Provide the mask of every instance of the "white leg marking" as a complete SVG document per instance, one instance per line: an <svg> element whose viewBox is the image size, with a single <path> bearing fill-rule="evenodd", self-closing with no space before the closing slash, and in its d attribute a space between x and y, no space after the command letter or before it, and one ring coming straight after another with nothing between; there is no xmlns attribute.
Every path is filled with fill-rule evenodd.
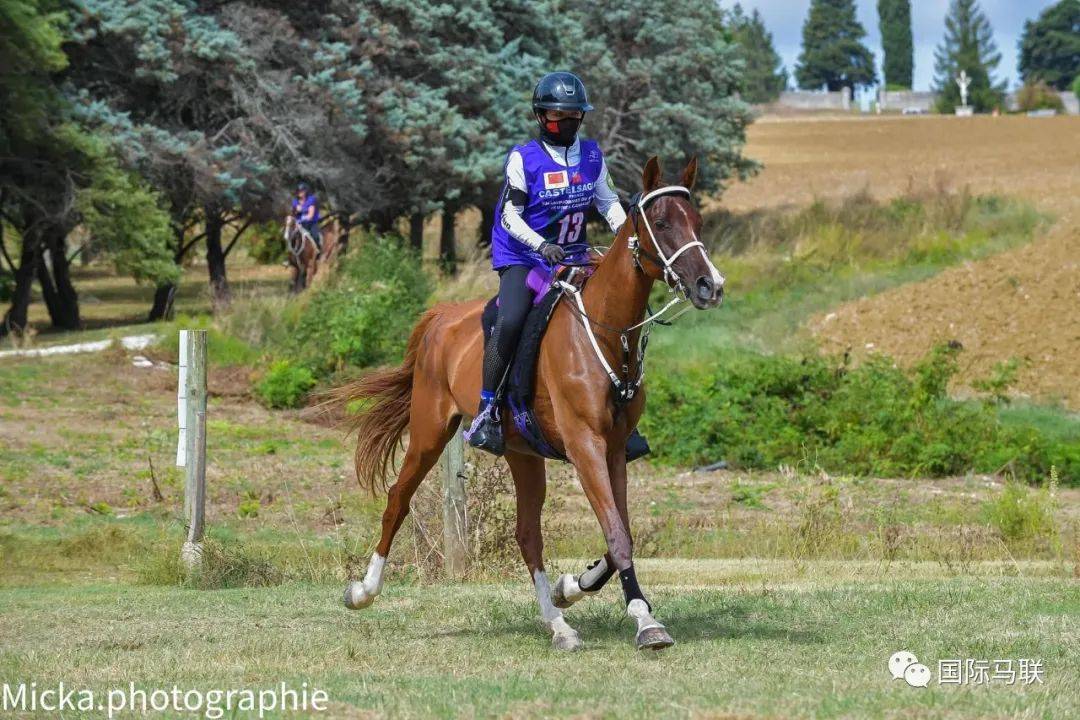
<svg viewBox="0 0 1080 720"><path fill-rule="evenodd" d="M362 581L351 581L345 591L344 600L346 607L350 609L362 609L370 606L381 590L382 584L382 575L386 559L376 552L372 556L365 577Z"/></svg>
<svg viewBox="0 0 1080 720"><path fill-rule="evenodd" d="M553 592L553 597L560 596L563 606L567 607L577 602L585 597L586 593L581 589L577 578L570 574L562 574L556 582L555 588Z"/></svg>
<svg viewBox="0 0 1080 720"><path fill-rule="evenodd" d="M600 588L592 590L583 590L582 585L595 588L599 578L607 572L608 567L606 557L601 557L596 564L576 577L569 574L562 574L557 581L553 597L556 601L561 600L563 607L568 607L587 596L599 592Z"/></svg>
<svg viewBox="0 0 1080 720"><path fill-rule="evenodd" d="M541 618L553 634L552 642L555 648L561 650L576 650L582 648L582 642L577 632L567 624L561 612L553 604L551 598L551 588L545 572L538 569L534 574L534 585L541 613Z"/></svg>
<svg viewBox="0 0 1080 720"><path fill-rule="evenodd" d="M663 625L657 622L651 615L647 604L642 599L634 599L627 605L627 615L637 622L637 632L640 633L644 630L656 627L663 628Z"/></svg>

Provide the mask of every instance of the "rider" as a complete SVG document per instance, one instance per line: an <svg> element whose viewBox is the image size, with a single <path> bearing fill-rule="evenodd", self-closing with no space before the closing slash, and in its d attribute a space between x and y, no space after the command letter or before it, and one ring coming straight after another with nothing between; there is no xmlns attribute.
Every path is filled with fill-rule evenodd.
<svg viewBox="0 0 1080 720"><path fill-rule="evenodd" d="M300 182L296 189L296 195L292 202L292 212L297 221L311 236L321 253L321 235L319 229L319 209L317 196L311 193L310 187L304 182Z"/></svg>
<svg viewBox="0 0 1080 720"><path fill-rule="evenodd" d="M502 383L533 300L533 293L525 281L533 267L549 272L560 262L579 263L587 261L586 213L593 204L615 233L627 219L596 141L577 137L585 113L592 110L582 81L570 72L556 72L545 75L533 90L532 109L539 128L539 138L511 149L504 165L504 185L497 204L492 235L492 265L500 275L497 323L484 351L481 399L477 415L465 436L470 445L500 455L504 444L496 394ZM645 442L635 433L627 449Z"/></svg>

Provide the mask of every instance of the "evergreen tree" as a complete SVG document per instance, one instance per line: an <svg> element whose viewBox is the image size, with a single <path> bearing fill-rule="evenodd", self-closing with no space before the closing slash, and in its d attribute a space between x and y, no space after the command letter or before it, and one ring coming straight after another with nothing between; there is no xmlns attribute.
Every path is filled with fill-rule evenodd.
<svg viewBox="0 0 1080 720"><path fill-rule="evenodd" d="M663 158L669 170L695 154L701 162L696 186L705 193L720 190L727 179L752 173L757 165L740 154L751 117L749 105L735 97L742 77L737 47L729 39L722 12L714 0L672 0L661 5L650 0L602 0L598 2L564 2L557 11L561 27L566 27L558 67L578 73L589 89L589 101L597 110L586 116L583 134L599 141L617 188L628 195L640 187L642 166L654 154Z"/></svg>
<svg viewBox="0 0 1080 720"><path fill-rule="evenodd" d="M878 0L879 27L882 39L883 57L883 73L886 86L907 89L912 88L913 66L913 44L910 0Z"/></svg>
<svg viewBox="0 0 1080 720"><path fill-rule="evenodd" d="M1041 80L1058 90L1067 90L1080 72L1080 0L1063 0L1045 9L1035 21L1026 20L1020 44L1020 52L1018 66L1021 78L1027 83Z"/></svg>
<svg viewBox="0 0 1080 720"><path fill-rule="evenodd" d="M861 42L866 33L857 19L854 0L812 0L808 16L803 26L803 48L798 60L795 75L800 87L806 89L818 89L824 86L830 91L836 91L848 86L853 92L856 86L873 85L876 81L873 53Z"/></svg>
<svg viewBox="0 0 1080 720"><path fill-rule="evenodd" d="M782 67L781 59L774 47L772 34L767 31L758 10L754 9L751 15L747 16L740 4L736 3L731 11L730 24L732 36L739 49L739 54L744 64L741 88L742 99L752 103L766 103L776 100L780 93L787 85L787 71Z"/></svg>
<svg viewBox="0 0 1080 720"><path fill-rule="evenodd" d="M987 112L1002 104L1004 97L1004 83L994 83L992 73L1001 60L989 21L979 6L977 0L952 0L945 22L946 33L942 43L935 52L935 77L936 89L939 93L938 108L940 112L951 113L961 102L961 94L955 78L964 70L971 81L968 90L968 103L979 112Z"/></svg>
<svg viewBox="0 0 1080 720"><path fill-rule="evenodd" d="M0 125L0 254L12 275L11 304L0 324L0 336L26 327L33 282L37 282L54 328L77 329L81 324L78 298L69 269L69 235L76 226L82 228L82 246L92 245L99 254L113 258L118 270L141 280L157 281L177 274L166 250L167 219L145 181L120 168L114 137L93 133L81 123L63 89L70 66L62 47L70 28L61 2L49 0L0 0ZM9 254L2 230L11 229L18 238L18 251Z"/></svg>

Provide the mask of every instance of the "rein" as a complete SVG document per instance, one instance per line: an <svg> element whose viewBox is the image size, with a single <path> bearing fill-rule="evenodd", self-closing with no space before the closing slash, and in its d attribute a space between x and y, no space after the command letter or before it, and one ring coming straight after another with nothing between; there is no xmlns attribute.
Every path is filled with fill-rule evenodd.
<svg viewBox="0 0 1080 720"><path fill-rule="evenodd" d="M656 250L656 256L642 247L637 235L629 235L628 245L637 269L644 274L644 268L639 260L641 255L663 269L665 282L674 297L658 312L652 313L646 304L646 317L640 322L622 329L611 326L591 318L586 312L580 289L565 281L559 280L555 283L564 296L571 296L575 302L570 306L580 318L593 349L613 385L618 403L625 404L635 396L644 379L644 360L652 324L669 325L689 308L684 308L667 320L660 320L661 316L676 305L687 300L688 290L672 269L674 261L690 248L697 247L705 254L704 244L697 239L682 246L669 257L664 252L657 240L645 214L645 209L650 202L658 197L677 194L691 197L690 189L682 186L664 186L644 195L638 194L633 199L628 219L632 221L635 212L640 217ZM622 352L621 375L615 372L600 348L593 329L593 324L619 335ZM631 353L629 339L632 332L643 328L637 346L638 371L636 378L630 381L629 370Z"/></svg>
<svg viewBox="0 0 1080 720"><path fill-rule="evenodd" d="M309 241L314 245L314 240L297 221L292 226L291 231L286 229L286 238L289 254L299 263L300 257L307 242ZM294 239L299 237L299 242L294 244Z"/></svg>

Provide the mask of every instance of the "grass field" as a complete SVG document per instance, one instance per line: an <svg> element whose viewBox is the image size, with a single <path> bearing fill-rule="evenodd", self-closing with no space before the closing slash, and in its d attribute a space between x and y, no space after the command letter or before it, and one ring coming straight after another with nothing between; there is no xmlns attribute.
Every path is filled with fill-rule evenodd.
<svg viewBox="0 0 1080 720"><path fill-rule="evenodd" d="M385 594L367 611L352 614L341 606L342 582L361 573L375 539L384 500L356 491L349 441L303 411L269 411L250 399L251 369L227 361L211 369L208 518L214 574L184 582L176 561L181 535L182 478L173 464L175 449L175 372L167 346L147 351L158 366L138 369L123 351L39 359L0 359L0 681L92 687L266 688L306 681L330 694L331 708L317 717L1066 718L1080 715L1080 487L1017 487L1001 477L859 478L821 473L810 463L761 472L673 470L636 462L631 471L630 501L643 587L679 644L658 656L639 654L615 584L566 615L585 641L585 651L567 657L552 651L513 541L509 484L505 471L474 455L468 482L476 550L467 583L446 583L429 537L440 536L439 486L429 478L393 551ZM731 306L654 336L653 351L673 353L695 343L699 359L720 346L737 345L768 352L806 348L814 336L827 346L926 342L963 312L965 344L979 373L1019 349L1031 358L1021 371L1022 393L1071 405L1080 371L1069 353L1079 335L1075 293L1080 185L1077 118L882 119L761 122L752 126L747 153L767 163L763 175L726 193L723 204L737 214L797 212L816 199L838 203L864 195L883 203L931 177L1016 203L989 234L926 263L853 264L849 273L756 294L737 278L768 279L772 265L746 266L733 276ZM174 328L139 324L152 292L91 266L76 276L90 330L72 334L39 333L29 344L52 344ZM603 550L600 534L572 470L552 465L544 523L550 571L575 571ZM1041 684L938 685L938 659L1042 660ZM1000 412L1007 423L1036 426L1058 437L1076 437L1080 423L1066 409L1018 402ZM239 297L283 293L285 269L241 263L229 269ZM928 688L891 680L885 661L898 649L913 651L934 675ZM209 309L203 266L196 265L186 273L176 309L193 315ZM438 291L446 298L490 291L491 274L473 265ZM1002 282L1031 296L1023 313L995 300ZM916 333L892 307L913 297L921 322ZM867 326L896 330L880 341L858 335ZM835 312L835 333L820 329L826 314Z"/></svg>
<svg viewBox="0 0 1080 720"><path fill-rule="evenodd" d="M987 566L961 577L940 575L938 567L817 563L802 566L756 561L671 561L643 561L642 580L679 644L658 656L642 655L631 647L633 626L623 615L615 588L574 608L567 617L585 639L585 650L569 656L553 653L536 617L535 603L525 583L422 586L391 584L371 609L352 615L339 605L339 586L295 584L272 588L201 591L123 585L101 579L89 584L0 588L0 680L88 687L100 692L134 682L141 688L270 688L281 682L299 688L304 681L329 693L329 709L315 717L564 717L1069 718L1080 714L1080 592L1074 579L1053 576L1044 565ZM1029 684L938 685L938 659L1041 660L1043 680ZM886 661L897 650L909 650L931 669L934 678L928 688L914 688L888 675Z"/></svg>

